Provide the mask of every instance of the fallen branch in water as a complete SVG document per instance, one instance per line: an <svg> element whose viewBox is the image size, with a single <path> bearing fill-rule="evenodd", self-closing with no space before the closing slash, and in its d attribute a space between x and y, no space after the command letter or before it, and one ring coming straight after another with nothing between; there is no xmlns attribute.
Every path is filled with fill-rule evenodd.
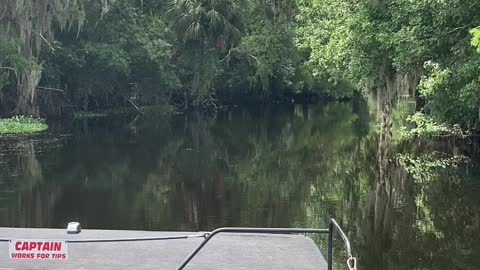
<svg viewBox="0 0 480 270"><path fill-rule="evenodd" d="M56 88L44 87L39 87L41 86L37 87L37 89L42 90L49 90L56 91L64 93L64 90Z"/></svg>
<svg viewBox="0 0 480 270"><path fill-rule="evenodd" d="M124 98L132 104L137 110L138 111L142 113L144 112L129 98L125 97Z"/></svg>

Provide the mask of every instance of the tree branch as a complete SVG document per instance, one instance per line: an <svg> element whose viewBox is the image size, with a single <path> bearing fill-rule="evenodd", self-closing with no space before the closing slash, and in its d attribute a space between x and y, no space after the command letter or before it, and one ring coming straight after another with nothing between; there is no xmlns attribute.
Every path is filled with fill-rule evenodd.
<svg viewBox="0 0 480 270"><path fill-rule="evenodd" d="M8 8L6 6L5 9L0 16L0 20L2 20L5 16L7 12Z"/></svg>
<svg viewBox="0 0 480 270"><path fill-rule="evenodd" d="M142 110L130 99L124 96L124 98L132 104L135 108L136 110L137 108L137 111L142 113Z"/></svg>
<svg viewBox="0 0 480 270"><path fill-rule="evenodd" d="M228 58L229 58L233 50L234 51L241 53L238 48L233 48L231 49L230 49L228 53L224 58L219 61L219 63L220 63L224 61ZM249 56L254 59L257 63L257 65L259 61L258 61L257 57L256 57L253 55L249 53L245 52L242 52L246 55Z"/></svg>
<svg viewBox="0 0 480 270"><path fill-rule="evenodd" d="M42 38L47 44L54 53L56 51L52 44L40 33L38 32L36 32L32 30L32 32L33 32Z"/></svg>
<svg viewBox="0 0 480 270"><path fill-rule="evenodd" d="M467 25L466 25L459 27L454 28L447 32L449 34L450 34L457 31L462 30L470 26L468 23Z"/></svg>
<svg viewBox="0 0 480 270"><path fill-rule="evenodd" d="M56 91L64 93L64 90L56 88L44 87L39 87L41 86L37 87L37 89L42 90L49 90Z"/></svg>
<svg viewBox="0 0 480 270"><path fill-rule="evenodd" d="M0 69L4 69L9 70L16 72L17 70L16 69L12 67L8 67L0 66Z"/></svg>
<svg viewBox="0 0 480 270"><path fill-rule="evenodd" d="M237 48L233 48L231 49L230 49L228 53L224 58L219 61L220 63L224 61L228 58L229 58L232 52L233 51L237 51L238 53L238 49Z"/></svg>

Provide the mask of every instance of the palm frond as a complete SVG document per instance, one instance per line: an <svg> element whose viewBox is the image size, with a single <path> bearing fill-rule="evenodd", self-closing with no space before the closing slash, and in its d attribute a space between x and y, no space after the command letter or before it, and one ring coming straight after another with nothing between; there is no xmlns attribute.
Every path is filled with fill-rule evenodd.
<svg viewBox="0 0 480 270"><path fill-rule="evenodd" d="M206 15L209 20L209 28L210 28L216 31L217 30L220 28L223 23L224 19L222 15L214 9L212 9L208 11Z"/></svg>
<svg viewBox="0 0 480 270"><path fill-rule="evenodd" d="M187 40L199 40L204 34L204 30L200 23L201 22L196 21L191 24L185 32L184 39Z"/></svg>

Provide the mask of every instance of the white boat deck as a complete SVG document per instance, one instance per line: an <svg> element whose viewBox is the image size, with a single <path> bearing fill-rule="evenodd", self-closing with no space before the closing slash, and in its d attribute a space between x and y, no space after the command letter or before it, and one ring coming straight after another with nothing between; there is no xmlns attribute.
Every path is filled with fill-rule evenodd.
<svg viewBox="0 0 480 270"><path fill-rule="evenodd" d="M9 242L0 242L0 269L43 269L47 270L64 269L94 269L98 270L111 269L133 269L137 270L158 269L175 270L192 251L201 243L204 238L189 238L185 239L125 242L91 243L68 243L68 260L47 260L25 259L16 260L9 257ZM326 270L327 266L324 258L313 241L309 238L297 235L247 234L221 234L214 237L191 262L185 269L194 270L215 270L219 269L240 270L268 269L277 270L305 269ZM189 232L156 232L134 231L94 230L83 230L78 234L67 234L65 229L32 229L0 228L0 239L68 240L81 239L141 238L146 237L156 237L198 234Z"/></svg>

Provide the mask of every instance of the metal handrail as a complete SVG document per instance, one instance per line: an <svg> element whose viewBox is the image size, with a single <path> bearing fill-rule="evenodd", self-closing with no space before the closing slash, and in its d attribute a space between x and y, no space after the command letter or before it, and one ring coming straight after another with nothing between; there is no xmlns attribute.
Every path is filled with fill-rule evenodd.
<svg viewBox="0 0 480 270"><path fill-rule="evenodd" d="M348 257L353 257L353 254L351 249L351 245L349 240L345 233L342 229L334 219L331 219L330 224L332 224L339 234L343 240L347 251Z"/></svg>
<svg viewBox="0 0 480 270"><path fill-rule="evenodd" d="M329 233L329 230L325 229L301 229L297 228L293 229L287 228L230 228L220 228L215 230L211 232L201 244L189 255L177 269L178 270L183 270L188 264L198 253L213 237L221 233L253 233L276 234L286 234L309 233Z"/></svg>
<svg viewBox="0 0 480 270"><path fill-rule="evenodd" d="M205 237L207 233L204 234L190 235L165 236L157 237L129 238L122 238L114 239L116 238L108 239L69 239L65 240L65 242L72 243L100 243L121 242L128 242L149 241L174 240L177 240L191 238L203 238Z"/></svg>
<svg viewBox="0 0 480 270"><path fill-rule="evenodd" d="M275 234L303 234L307 233L324 234L329 234L328 247L328 257L327 266L328 270L332 270L333 262L333 234L335 229L342 238L345 244L347 251L349 259L353 257L350 243L345 233L334 219L331 219L329 223L329 229L318 229L288 228L220 228L215 230L208 234L203 242L187 257L177 269L178 270L183 270L191 261L204 247L213 237L221 233L252 233Z"/></svg>
<svg viewBox="0 0 480 270"><path fill-rule="evenodd" d="M351 249L351 245L345 233L338 224L334 218L330 219L329 228L328 248L327 263L328 270L332 270L333 264L333 237L334 231L338 232L338 233L341 237L345 245L347 252L348 257L348 261L353 258L353 254Z"/></svg>
<svg viewBox="0 0 480 270"><path fill-rule="evenodd" d="M55 239L56 241L60 241L68 243L100 243L123 242L127 242L150 241L173 240L187 239L190 238L204 238L210 233L202 233L204 234L186 235L174 235L170 236L148 237L126 238L116 238L94 239L84 239L80 238L76 239L69 238L63 239ZM0 238L0 242L9 242L13 239Z"/></svg>

